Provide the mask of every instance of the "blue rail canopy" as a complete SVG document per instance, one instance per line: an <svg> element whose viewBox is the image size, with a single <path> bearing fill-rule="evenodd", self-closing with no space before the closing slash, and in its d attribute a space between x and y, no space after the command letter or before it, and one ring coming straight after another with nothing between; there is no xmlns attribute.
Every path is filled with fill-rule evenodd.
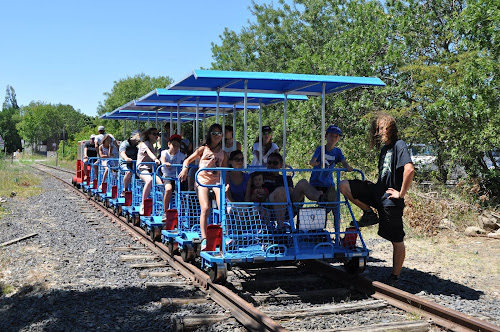
<svg viewBox="0 0 500 332"><path fill-rule="evenodd" d="M227 105L244 105L244 93L238 92L220 92L218 96L216 91L179 90L155 89L137 100L137 105L141 105L153 102L159 104L164 103L168 104L181 102L184 103L194 103L198 102L206 104L212 104ZM285 98L285 94L257 93L249 93L247 96L247 105L269 105L282 102ZM286 97L290 100L307 100L308 98L303 95L290 95Z"/></svg>
<svg viewBox="0 0 500 332"><path fill-rule="evenodd" d="M166 88L170 90L187 90L216 91L241 92L245 90L245 80L247 83L247 93L265 93L297 95L321 96L323 89L323 83L325 86L325 93L329 94L355 88L361 86L386 86L379 78L373 77L363 77L341 76L299 74L287 73L257 72L226 71L206 70L194 70L189 76L178 82Z"/></svg>

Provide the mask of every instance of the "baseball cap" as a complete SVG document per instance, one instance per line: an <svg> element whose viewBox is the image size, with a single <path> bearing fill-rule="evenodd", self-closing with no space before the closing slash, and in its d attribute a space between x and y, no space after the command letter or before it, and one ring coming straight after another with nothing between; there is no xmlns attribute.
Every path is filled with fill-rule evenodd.
<svg viewBox="0 0 500 332"><path fill-rule="evenodd" d="M140 140L140 132L138 131L133 131L130 136L130 139L136 140Z"/></svg>
<svg viewBox="0 0 500 332"><path fill-rule="evenodd" d="M169 141L178 140L179 142L183 139L182 138L180 135L174 134L175 135L171 135L169 139Z"/></svg>
<svg viewBox="0 0 500 332"><path fill-rule="evenodd" d="M272 130L270 126L262 126L262 132L272 132Z"/></svg>
<svg viewBox="0 0 500 332"><path fill-rule="evenodd" d="M181 140L181 143L185 145L186 147L189 146L190 142L191 141L187 138L185 138Z"/></svg>
<svg viewBox="0 0 500 332"><path fill-rule="evenodd" d="M104 131L105 129L105 127L103 126L99 126L98 129L98 131Z"/></svg>
<svg viewBox="0 0 500 332"><path fill-rule="evenodd" d="M332 133L337 134L341 136L342 134L341 130L338 126L332 125L331 125L327 128L326 133Z"/></svg>
<svg viewBox="0 0 500 332"><path fill-rule="evenodd" d="M94 139L96 136L97 135L91 134L90 137L90 139Z"/></svg>

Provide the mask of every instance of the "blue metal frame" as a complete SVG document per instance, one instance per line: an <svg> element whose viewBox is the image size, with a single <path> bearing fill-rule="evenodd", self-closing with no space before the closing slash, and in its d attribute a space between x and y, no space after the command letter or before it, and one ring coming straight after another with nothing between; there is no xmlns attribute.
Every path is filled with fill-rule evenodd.
<svg viewBox="0 0 500 332"><path fill-rule="evenodd" d="M197 171L210 170L216 170L221 172L221 185L205 185L205 187L219 187L221 191L221 204L220 211L230 211L220 214L223 233L222 246L214 251L201 251L202 266L209 267L219 264L234 264L267 261L289 261L315 259L331 259L338 260L356 257L367 257L369 252L363 240L350 206L347 200L341 200L340 194L337 190L337 200L332 208L334 215L333 220L325 219L323 227L305 224L309 230L300 230L298 218L294 215L302 209L312 213L317 212L321 215L328 215L324 203L310 202L292 202L286 178L284 180L287 203L277 203L227 202L224 193L226 173L235 170L230 168L207 168ZM296 169L292 170L282 169L253 169L251 171L268 172L280 172L285 177L288 172L334 172L336 176L337 188L340 181L340 173L346 169ZM346 230L352 222L355 226L358 237L356 248L343 247L341 238L347 233L355 233ZM275 224L277 206L282 206L280 213L287 216L282 225ZM362 171L356 170L363 177Z"/></svg>

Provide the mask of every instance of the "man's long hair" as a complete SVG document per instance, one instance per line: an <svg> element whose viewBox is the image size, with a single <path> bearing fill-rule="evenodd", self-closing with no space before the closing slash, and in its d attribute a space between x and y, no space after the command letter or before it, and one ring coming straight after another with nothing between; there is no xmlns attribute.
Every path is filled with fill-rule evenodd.
<svg viewBox="0 0 500 332"><path fill-rule="evenodd" d="M377 148L381 146L382 142L382 138L379 132L379 125L382 124L388 127L389 133L389 138L391 142L395 142L398 138L398 130L396 124L395 118L387 113L379 112L373 119L371 123L370 136L371 140L370 141L370 146L373 148L377 147Z"/></svg>

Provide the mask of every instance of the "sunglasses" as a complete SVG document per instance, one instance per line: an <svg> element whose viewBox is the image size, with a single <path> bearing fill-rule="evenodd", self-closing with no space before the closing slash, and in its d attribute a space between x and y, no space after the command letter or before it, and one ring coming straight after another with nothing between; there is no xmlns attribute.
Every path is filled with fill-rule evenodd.
<svg viewBox="0 0 500 332"><path fill-rule="evenodd" d="M159 136L159 133L157 132L155 133L151 133L151 135L155 136Z"/></svg>
<svg viewBox="0 0 500 332"><path fill-rule="evenodd" d="M211 132L211 135L214 136L222 136L223 133L221 132Z"/></svg>
<svg viewBox="0 0 500 332"><path fill-rule="evenodd" d="M232 160L236 162L240 162L244 161L244 158L233 158Z"/></svg>
<svg viewBox="0 0 500 332"><path fill-rule="evenodd" d="M272 135L272 132L263 132L264 137L266 135Z"/></svg>
<svg viewBox="0 0 500 332"><path fill-rule="evenodd" d="M267 163L269 165L275 165L275 166L280 164L280 162L278 161L274 161L268 160Z"/></svg>

